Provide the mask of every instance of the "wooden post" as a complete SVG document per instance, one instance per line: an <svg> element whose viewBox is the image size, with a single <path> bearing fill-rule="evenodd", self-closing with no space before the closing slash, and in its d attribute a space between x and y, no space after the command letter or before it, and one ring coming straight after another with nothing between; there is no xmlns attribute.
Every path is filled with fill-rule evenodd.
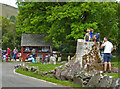
<svg viewBox="0 0 120 89"><path fill-rule="evenodd" d="M21 59L23 62L23 46L21 46Z"/></svg>
<svg viewBox="0 0 120 89"><path fill-rule="evenodd" d="M52 50L51 45L50 48L50 55L51 57Z"/></svg>

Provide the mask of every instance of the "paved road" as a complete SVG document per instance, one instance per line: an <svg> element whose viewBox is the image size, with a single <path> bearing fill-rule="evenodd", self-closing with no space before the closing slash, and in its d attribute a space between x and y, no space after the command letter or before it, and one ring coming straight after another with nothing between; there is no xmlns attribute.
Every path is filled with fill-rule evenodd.
<svg viewBox="0 0 120 89"><path fill-rule="evenodd" d="M13 72L14 66L15 65L17 64L15 63L2 63L2 87L58 87L60 86L47 82L43 82L45 81L38 80L23 76L16 74ZM1 66L1 62L0 64ZM0 79L1 81L1 77Z"/></svg>

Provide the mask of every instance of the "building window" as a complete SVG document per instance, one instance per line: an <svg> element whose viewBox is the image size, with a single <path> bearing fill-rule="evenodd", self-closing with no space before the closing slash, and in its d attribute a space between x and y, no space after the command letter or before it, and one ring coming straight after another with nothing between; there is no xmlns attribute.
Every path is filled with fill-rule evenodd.
<svg viewBox="0 0 120 89"><path fill-rule="evenodd" d="M42 51L45 52L49 52L49 47L42 47Z"/></svg>

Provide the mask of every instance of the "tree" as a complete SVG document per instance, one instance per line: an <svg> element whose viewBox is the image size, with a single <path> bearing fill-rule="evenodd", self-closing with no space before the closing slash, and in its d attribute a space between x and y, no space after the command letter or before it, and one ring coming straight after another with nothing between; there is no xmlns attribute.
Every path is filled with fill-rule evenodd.
<svg viewBox="0 0 120 89"><path fill-rule="evenodd" d="M11 22L15 22L16 21L16 17L15 16L11 16L10 19Z"/></svg>
<svg viewBox="0 0 120 89"><path fill-rule="evenodd" d="M20 33L24 32L29 33L40 33L49 34L46 38L46 40L52 39L54 47L58 49L59 51L64 52L75 52L76 48L76 43L77 39L83 38L85 34L85 31L89 28L93 28L95 31L95 33L98 32L101 34L101 40L105 36L109 38L110 38L111 42L118 46L119 41L117 40L118 36L118 24L117 26L118 20L118 14L117 16L118 8L118 3L112 2L53 2L55 3L51 2L20 2L19 4L18 2L19 12L17 19L17 32Z"/></svg>
<svg viewBox="0 0 120 89"><path fill-rule="evenodd" d="M18 43L16 32L16 23L9 21L11 20L4 17L1 17L2 21L1 19L2 23L2 49L6 49L8 47L12 49L15 49L13 48L18 46L17 42Z"/></svg>

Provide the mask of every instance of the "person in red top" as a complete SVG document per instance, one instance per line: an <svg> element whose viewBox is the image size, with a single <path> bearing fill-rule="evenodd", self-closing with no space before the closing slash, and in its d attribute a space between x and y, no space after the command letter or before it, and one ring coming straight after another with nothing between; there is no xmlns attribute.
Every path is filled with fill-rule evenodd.
<svg viewBox="0 0 120 89"><path fill-rule="evenodd" d="M7 53L9 57L10 55L10 48L7 48Z"/></svg>

